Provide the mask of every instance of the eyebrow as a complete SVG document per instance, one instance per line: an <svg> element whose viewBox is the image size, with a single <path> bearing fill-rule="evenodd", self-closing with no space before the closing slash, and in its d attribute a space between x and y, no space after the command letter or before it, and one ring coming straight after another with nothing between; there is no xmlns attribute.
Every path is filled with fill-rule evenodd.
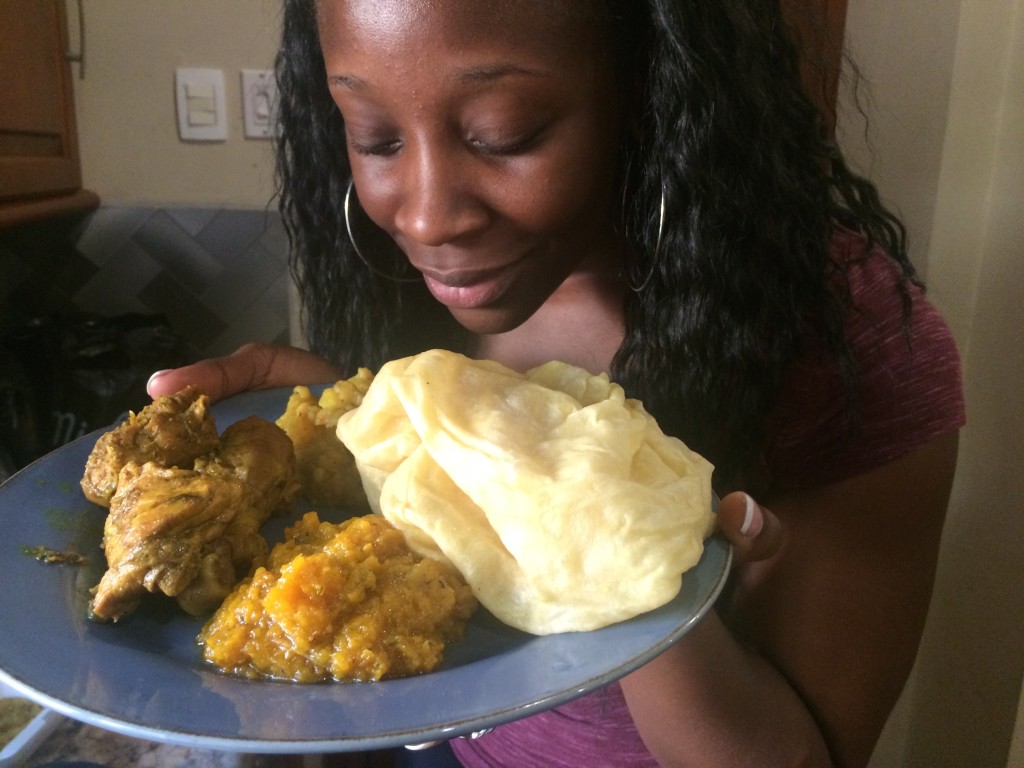
<svg viewBox="0 0 1024 768"><path fill-rule="evenodd" d="M457 72L456 79L465 82L483 82L495 80L506 77L523 76L528 77L549 78L550 74L541 70L527 68L513 64L495 64L469 68Z"/></svg>
<svg viewBox="0 0 1024 768"><path fill-rule="evenodd" d="M512 64L497 64L468 68L456 71L454 79L467 84L489 82L508 77L550 78L551 74L541 70L527 68ZM347 74L328 75L328 81L330 85L341 86L353 91L359 91L367 89L371 84L355 75Z"/></svg>

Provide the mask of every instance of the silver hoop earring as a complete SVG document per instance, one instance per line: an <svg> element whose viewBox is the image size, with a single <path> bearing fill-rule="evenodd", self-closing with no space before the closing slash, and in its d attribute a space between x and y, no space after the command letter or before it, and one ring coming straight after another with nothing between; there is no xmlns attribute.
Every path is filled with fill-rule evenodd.
<svg viewBox="0 0 1024 768"><path fill-rule="evenodd" d="M654 273L659 256L664 228L666 207L665 194L665 185L662 183L659 211L659 216L658 229L655 246L650 259L651 264L650 269L647 275L639 286L631 286L632 290L636 292L640 292L644 289L651 279Z"/></svg>
<svg viewBox="0 0 1024 768"><path fill-rule="evenodd" d="M353 231L350 219L350 200L354 185L354 180L350 178L343 202L343 211L346 228L350 242L357 256L366 266L371 271L379 276L394 282L401 283L408 283L417 282L421 279L419 276L409 277L398 277L387 273L374 266L364 255L356 242Z"/></svg>

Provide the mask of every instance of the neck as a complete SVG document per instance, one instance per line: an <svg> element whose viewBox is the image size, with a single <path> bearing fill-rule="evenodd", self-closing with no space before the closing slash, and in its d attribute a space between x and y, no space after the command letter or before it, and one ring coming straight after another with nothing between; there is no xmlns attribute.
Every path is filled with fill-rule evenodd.
<svg viewBox="0 0 1024 768"><path fill-rule="evenodd" d="M524 371L553 359L579 366L593 373L609 372L612 361L622 342L624 334L623 305L627 288L621 274L621 263L617 258L614 264L609 262L602 265L584 265L567 278L539 309L525 322L513 330L499 334L475 336L470 345L470 354L478 358L495 360L515 370Z"/></svg>

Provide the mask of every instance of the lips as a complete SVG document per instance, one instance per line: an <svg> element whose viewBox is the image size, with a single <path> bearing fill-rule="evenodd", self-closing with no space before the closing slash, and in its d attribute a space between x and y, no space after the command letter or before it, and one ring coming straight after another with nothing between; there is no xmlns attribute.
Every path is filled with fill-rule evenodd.
<svg viewBox="0 0 1024 768"><path fill-rule="evenodd" d="M492 270L463 270L445 273L423 270L423 277L429 291L439 302L453 309L470 309L485 306L495 301L503 291L510 278L506 267Z"/></svg>

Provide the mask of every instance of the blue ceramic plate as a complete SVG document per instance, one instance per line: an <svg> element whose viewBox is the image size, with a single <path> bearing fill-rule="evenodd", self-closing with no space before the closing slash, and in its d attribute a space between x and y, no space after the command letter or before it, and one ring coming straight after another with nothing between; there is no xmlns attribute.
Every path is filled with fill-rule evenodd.
<svg viewBox="0 0 1024 768"><path fill-rule="evenodd" d="M464 639L450 646L440 670L417 677L373 683L298 684L234 679L203 664L195 640L203 621L187 617L170 602L154 597L119 625L97 624L86 618L89 593L106 567L99 544L106 510L87 502L77 484L99 432L84 436L27 467L0 486L0 678L38 703L89 724L135 737L187 746L253 753L308 753L370 750L464 735L552 708L624 676L673 644L709 609L722 587L731 560L728 545L716 536L710 540L698 565L684 576L682 590L670 605L599 631L536 637L510 629L481 608L471 621ZM283 412L290 389L244 394L214 406L219 430L251 413L273 421ZM86 566L47 565L28 556L25 549L40 546L80 552L89 558ZM276 521L266 535L273 544L291 520ZM325 519L342 520L346 513L320 511ZM296 515L309 508L299 502Z"/></svg>

